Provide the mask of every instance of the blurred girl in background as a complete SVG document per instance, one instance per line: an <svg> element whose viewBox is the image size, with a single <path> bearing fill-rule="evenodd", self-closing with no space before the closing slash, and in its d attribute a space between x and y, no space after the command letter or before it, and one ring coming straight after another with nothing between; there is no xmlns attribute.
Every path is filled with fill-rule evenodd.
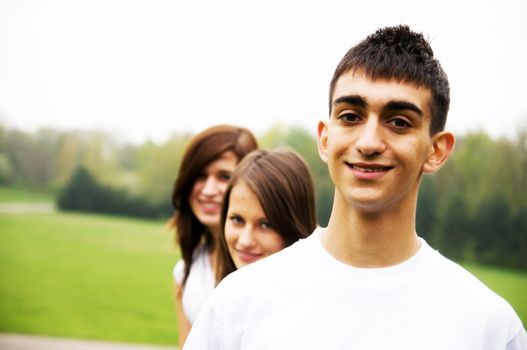
<svg viewBox="0 0 527 350"><path fill-rule="evenodd" d="M257 148L257 140L248 129L229 125L217 125L207 129L192 138L183 155L178 176L173 189L172 200L175 212L171 225L176 230L176 241L181 251L181 260L177 262L173 270L175 307L178 321L180 347L183 346L191 326L215 285L218 239L221 233L220 218L221 208L228 182L239 161L246 155Z"/></svg>

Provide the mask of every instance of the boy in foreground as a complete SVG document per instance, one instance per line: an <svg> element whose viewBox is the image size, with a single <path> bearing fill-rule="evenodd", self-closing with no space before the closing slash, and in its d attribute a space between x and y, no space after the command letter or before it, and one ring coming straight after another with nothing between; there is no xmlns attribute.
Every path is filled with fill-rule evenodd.
<svg viewBox="0 0 527 350"><path fill-rule="evenodd" d="M327 164L335 189L333 209L327 228L319 228L309 237L280 252L229 275L218 287L194 324L184 349L479 349L527 349L527 335L518 317L507 302L492 292L468 272L430 247L415 231L416 200L422 175L436 172L445 164L454 146L454 134L443 131L449 106L449 86L447 77L425 39L405 26L380 29L350 50L338 65L330 85L330 119L318 124L318 147L321 158Z"/></svg>

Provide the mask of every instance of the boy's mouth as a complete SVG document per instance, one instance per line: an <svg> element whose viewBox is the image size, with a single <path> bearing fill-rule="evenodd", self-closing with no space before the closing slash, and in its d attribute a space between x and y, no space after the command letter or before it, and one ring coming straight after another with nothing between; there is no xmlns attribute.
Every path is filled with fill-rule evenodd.
<svg viewBox="0 0 527 350"><path fill-rule="evenodd" d="M353 169L356 170L363 172L384 172L389 170L393 168L394 167L375 164L368 164L348 163L346 162L347 165Z"/></svg>

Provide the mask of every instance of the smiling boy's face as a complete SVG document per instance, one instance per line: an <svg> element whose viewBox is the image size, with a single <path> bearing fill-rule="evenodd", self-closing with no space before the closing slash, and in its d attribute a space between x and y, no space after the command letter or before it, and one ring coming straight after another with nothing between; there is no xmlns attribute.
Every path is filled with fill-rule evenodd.
<svg viewBox="0 0 527 350"><path fill-rule="evenodd" d="M345 72L338 80L333 94L330 120L319 124L319 149L323 160L327 162L330 174L337 190L337 195L342 196L347 203L367 211L377 211L392 205L400 205L402 201L415 201L422 172L431 170L424 167L434 151L434 136L429 135L430 118L429 103L431 96L430 90L413 84L389 80L373 80L360 72Z"/></svg>

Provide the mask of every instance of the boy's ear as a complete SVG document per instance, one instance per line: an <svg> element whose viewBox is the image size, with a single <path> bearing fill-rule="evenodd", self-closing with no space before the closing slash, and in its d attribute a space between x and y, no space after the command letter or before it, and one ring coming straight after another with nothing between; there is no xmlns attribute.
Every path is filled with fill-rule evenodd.
<svg viewBox="0 0 527 350"><path fill-rule="evenodd" d="M454 135L450 132L439 132L433 136L431 149L429 154L423 166L423 173L433 173L439 170L446 162L454 149L455 141Z"/></svg>
<svg viewBox="0 0 527 350"><path fill-rule="evenodd" d="M326 122L322 121L319 121L317 130L318 142L318 149L319 155L323 162L327 163L328 158L327 151L327 143L328 139L327 134L327 126Z"/></svg>

